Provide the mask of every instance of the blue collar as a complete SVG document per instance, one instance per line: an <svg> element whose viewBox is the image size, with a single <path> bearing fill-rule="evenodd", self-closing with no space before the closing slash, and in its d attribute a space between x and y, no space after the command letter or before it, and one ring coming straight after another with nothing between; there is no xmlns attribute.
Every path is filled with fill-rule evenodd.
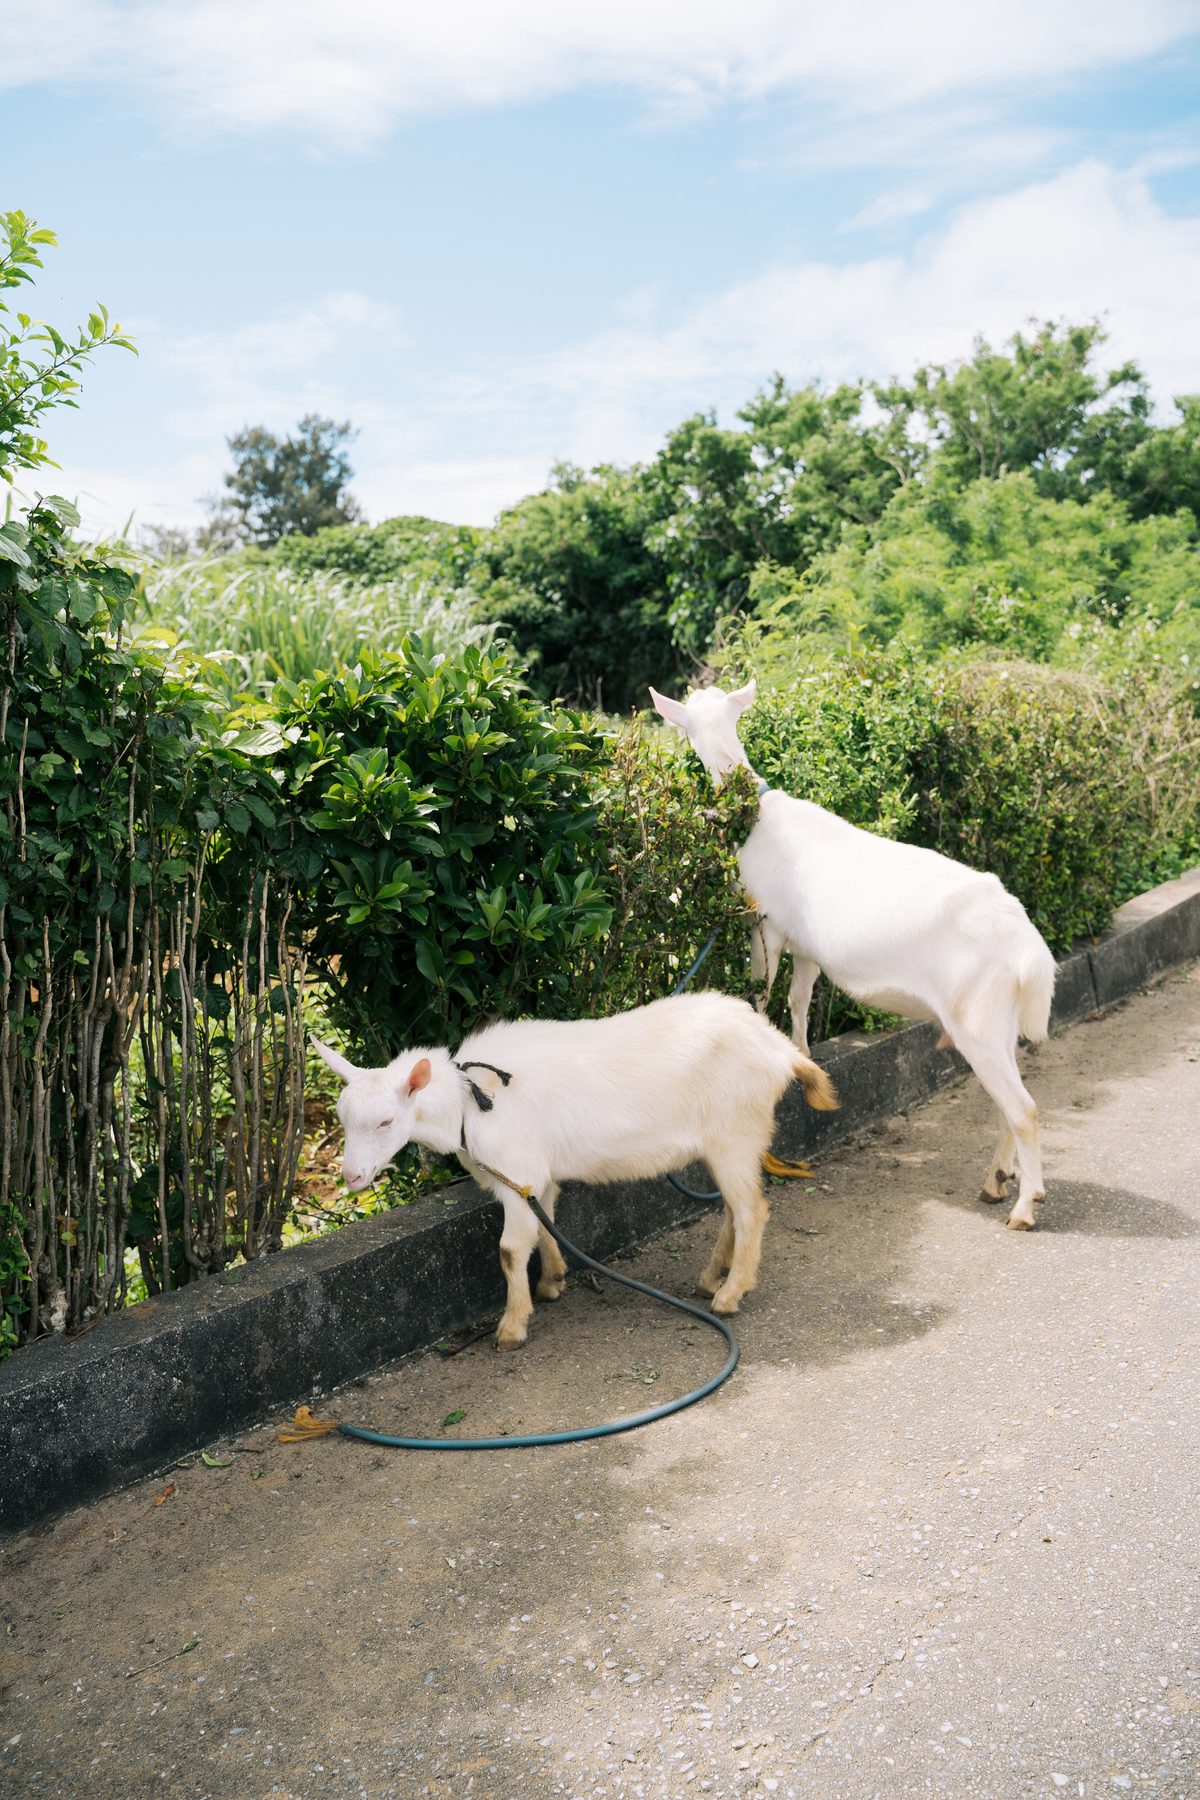
<svg viewBox="0 0 1200 1800"><path fill-rule="evenodd" d="M760 797L771 790L770 784L760 775L753 771L757 792Z"/></svg>

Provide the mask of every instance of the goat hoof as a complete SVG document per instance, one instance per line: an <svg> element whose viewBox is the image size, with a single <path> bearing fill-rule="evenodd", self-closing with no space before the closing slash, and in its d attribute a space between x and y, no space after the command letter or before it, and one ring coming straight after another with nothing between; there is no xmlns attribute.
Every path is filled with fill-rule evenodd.
<svg viewBox="0 0 1200 1800"><path fill-rule="evenodd" d="M498 1352L511 1351L519 1349L526 1343L527 1333L523 1331L519 1333L498 1330L494 1340L495 1347Z"/></svg>
<svg viewBox="0 0 1200 1800"><path fill-rule="evenodd" d="M1007 1229L1019 1231L1032 1231L1035 1227L1035 1220L1031 1217L1027 1217L1013 1213L1006 1222Z"/></svg>
<svg viewBox="0 0 1200 1800"><path fill-rule="evenodd" d="M535 1292L538 1299L545 1301L556 1301L561 1297L565 1289L565 1280L544 1278L538 1282Z"/></svg>
<svg viewBox="0 0 1200 1800"><path fill-rule="evenodd" d="M725 1294L719 1290L712 1300L712 1312L722 1316L731 1316L739 1311L739 1297Z"/></svg>
<svg viewBox="0 0 1200 1800"><path fill-rule="evenodd" d="M998 1204L1007 1199L1007 1193L1002 1189L999 1193L995 1193L985 1187L980 1190L978 1198L982 1202L988 1204Z"/></svg>
<svg viewBox="0 0 1200 1800"><path fill-rule="evenodd" d="M712 1279L707 1274L703 1274L697 1278L695 1286L698 1293L707 1298L711 1298L717 1291L721 1283L722 1275Z"/></svg>

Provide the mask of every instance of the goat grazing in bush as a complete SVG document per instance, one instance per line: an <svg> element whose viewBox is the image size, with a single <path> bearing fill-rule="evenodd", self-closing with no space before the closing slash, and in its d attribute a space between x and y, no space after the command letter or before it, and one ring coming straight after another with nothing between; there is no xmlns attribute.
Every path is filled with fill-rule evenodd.
<svg viewBox="0 0 1200 1800"><path fill-rule="evenodd" d="M1021 1079L1016 1060L1018 1034L1036 1043L1046 1037L1056 972L1053 956L1021 905L991 873L978 873L933 851L880 838L811 803L770 788L760 779L760 816L738 856L742 882L761 915L752 937L752 968L767 1000L782 951L791 950L794 970L789 995L794 1042L807 1052L807 1014L819 970L855 999L916 1019L933 1020L942 1027L941 1047L957 1047L1001 1111L1004 1126L980 1196L991 1203L1004 1200L1011 1172L1019 1173L1019 1195L1006 1223L1014 1230L1034 1228L1033 1202L1044 1197L1037 1109ZM685 733L715 784L736 766L749 767L736 722L755 697L754 681L733 693L714 688L694 692L681 704L650 690L657 712Z"/></svg>
<svg viewBox="0 0 1200 1800"><path fill-rule="evenodd" d="M797 1077L810 1104L825 1110L837 1105L826 1073L742 1001L711 992L667 998L610 1018L562 1022L495 1022L466 1041L454 1058L445 1048L408 1050L381 1069L361 1069L314 1039L312 1046L346 1085L337 1107L345 1131L344 1178L351 1191L368 1186L409 1141L458 1158L476 1181L499 1199L505 1212L499 1255L509 1291L495 1341L500 1349L515 1348L525 1341L532 1305L526 1265L540 1234L539 1299L558 1299L567 1273L559 1248L504 1177L530 1188L551 1218L561 1181L592 1183L657 1176L703 1159L726 1203L716 1248L698 1284L718 1313L731 1314L755 1283L767 1210L760 1169L772 1139L776 1102Z"/></svg>

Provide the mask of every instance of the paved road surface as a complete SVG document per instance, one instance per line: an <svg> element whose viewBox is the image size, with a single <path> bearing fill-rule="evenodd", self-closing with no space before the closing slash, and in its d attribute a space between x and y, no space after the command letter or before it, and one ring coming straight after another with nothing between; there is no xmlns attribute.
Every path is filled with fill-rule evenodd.
<svg viewBox="0 0 1200 1800"><path fill-rule="evenodd" d="M974 1201L994 1131L988 1106L973 1084L941 1097L822 1163L819 1186L778 1190L762 1284L741 1313L742 1369L717 1398L663 1426L600 1445L454 1458L378 1451L337 1438L285 1449L264 1428L173 1474L174 1494L156 1506L164 1481L144 1484L14 1543L0 1565L0 1790L5 1796L462 1797L757 1795L840 1797L1200 1796L1200 1505L1200 969L1050 1043L1028 1061L1046 1127L1050 1191L1035 1234L1006 1233L1000 1210ZM479 1432L596 1420L681 1390L719 1354L714 1340L637 1299L575 1286L557 1307L539 1308L529 1350L500 1359L484 1344L452 1361L424 1357L335 1397L341 1415L420 1432L464 1408L460 1430ZM639 1273L686 1290L707 1257L708 1220L634 1258Z"/></svg>

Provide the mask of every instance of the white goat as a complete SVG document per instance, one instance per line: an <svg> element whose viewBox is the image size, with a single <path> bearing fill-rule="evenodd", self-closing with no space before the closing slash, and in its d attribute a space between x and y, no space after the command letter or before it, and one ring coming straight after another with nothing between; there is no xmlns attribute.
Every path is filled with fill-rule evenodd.
<svg viewBox="0 0 1200 1800"><path fill-rule="evenodd" d="M812 803L769 788L760 779L760 816L739 854L741 878L761 917L751 939L753 972L768 995L783 949L793 954L793 975L789 995L794 1041L807 1052L807 1014L819 970L858 1000L913 1018L939 1022L943 1033L940 1047L957 1046L1002 1112L1003 1130L980 1197L989 1202L1003 1201L1015 1161L1020 1193L1007 1222L1012 1230L1034 1228L1033 1202L1044 1197L1037 1108L1021 1080L1015 1056L1018 1033L1036 1043L1046 1037L1056 972L1054 957L1018 902L991 873L979 873L934 852L874 836ZM734 766L750 767L736 729L738 718L756 697L754 681L733 693L709 687L678 703L650 690L657 712L686 734L716 786Z"/></svg>
<svg viewBox="0 0 1200 1800"><path fill-rule="evenodd" d="M718 1313L731 1314L755 1283L767 1210L760 1165L771 1144L776 1103L797 1076L811 1105L825 1110L837 1105L828 1075L744 1002L709 992L668 998L610 1018L564 1022L497 1022L467 1039L454 1059L445 1048L408 1050L382 1069L361 1069L313 1039L313 1048L346 1083L337 1109L345 1131L344 1178L351 1191L367 1187L410 1140L458 1158L476 1181L495 1195L505 1208L500 1254L509 1292L495 1342L503 1350L523 1344L532 1308L526 1264L539 1237L542 1265L538 1298L557 1300L567 1271L559 1249L523 1199L498 1176L528 1186L551 1218L561 1180L595 1183L660 1175L703 1159L726 1202L718 1243L698 1284Z"/></svg>

